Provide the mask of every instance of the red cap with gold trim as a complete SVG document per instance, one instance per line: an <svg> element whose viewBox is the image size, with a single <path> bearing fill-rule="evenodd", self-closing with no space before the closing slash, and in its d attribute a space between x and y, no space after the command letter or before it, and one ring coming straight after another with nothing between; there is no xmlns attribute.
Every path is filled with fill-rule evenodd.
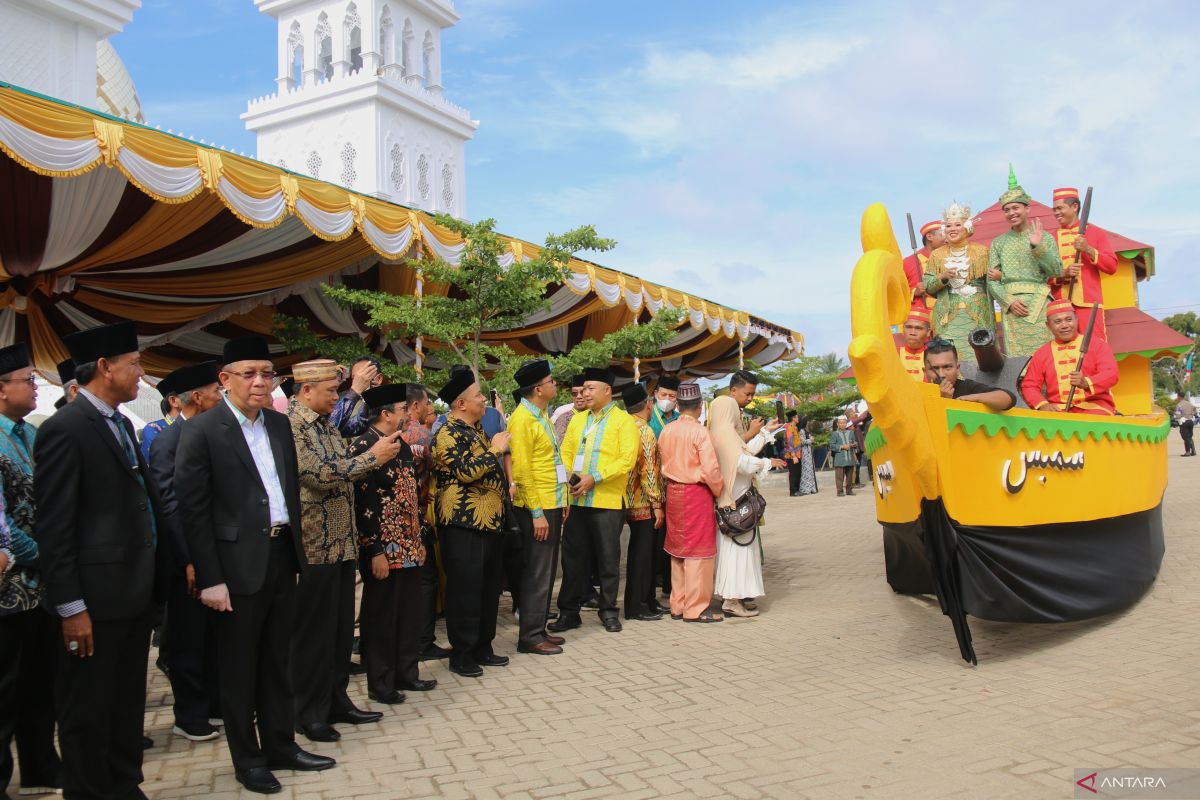
<svg viewBox="0 0 1200 800"><path fill-rule="evenodd" d="M920 234L923 238L930 233L941 228L944 223L940 220L936 220L925 223L920 229Z"/></svg>
<svg viewBox="0 0 1200 800"><path fill-rule="evenodd" d="M929 310L920 308L912 308L909 312L907 319L921 321L931 325L931 314Z"/></svg>
<svg viewBox="0 0 1200 800"><path fill-rule="evenodd" d="M1074 307L1070 301L1066 299L1058 299L1052 301L1048 304L1046 313L1048 317L1061 312L1070 311L1074 312Z"/></svg>
<svg viewBox="0 0 1200 800"><path fill-rule="evenodd" d="M1062 199L1072 199L1079 200L1080 196L1078 188L1068 187L1063 187L1061 188L1056 188L1053 193L1053 200L1056 201Z"/></svg>

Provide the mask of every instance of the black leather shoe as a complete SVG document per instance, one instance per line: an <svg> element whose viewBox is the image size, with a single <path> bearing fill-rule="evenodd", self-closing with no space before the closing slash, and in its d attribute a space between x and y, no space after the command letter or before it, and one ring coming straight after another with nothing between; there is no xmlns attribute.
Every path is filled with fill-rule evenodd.
<svg viewBox="0 0 1200 800"><path fill-rule="evenodd" d="M451 662L449 666L450 671L464 677L477 678L483 676L483 670L478 664L470 663L456 664Z"/></svg>
<svg viewBox="0 0 1200 800"><path fill-rule="evenodd" d="M277 770L312 771L320 771L332 768L337 762L332 758L311 753L298 749L293 755L277 761L269 761L267 768Z"/></svg>
<svg viewBox="0 0 1200 800"><path fill-rule="evenodd" d="M509 657L505 656L492 654L478 659L478 663L482 666L489 667L503 667L508 665L510 661Z"/></svg>
<svg viewBox="0 0 1200 800"><path fill-rule="evenodd" d="M659 620L663 617L661 612L657 612L641 611L631 616L629 615L626 616L626 620L651 621Z"/></svg>
<svg viewBox="0 0 1200 800"><path fill-rule="evenodd" d="M248 791L261 794L270 794L279 793L283 787L267 767L252 767L245 770L235 772L235 778Z"/></svg>
<svg viewBox="0 0 1200 800"><path fill-rule="evenodd" d="M596 610L599 608L598 599L597 597L591 597L583 602L582 607L587 609Z"/></svg>
<svg viewBox="0 0 1200 800"><path fill-rule="evenodd" d="M154 747L154 740L147 736L143 736L142 741L142 747L143 751L151 749Z"/></svg>
<svg viewBox="0 0 1200 800"><path fill-rule="evenodd" d="M603 620L604 629L608 632L620 632L622 629L622 625L619 619L615 618L607 618Z"/></svg>
<svg viewBox="0 0 1200 800"><path fill-rule="evenodd" d="M340 740L340 733L329 724L314 723L316 724L302 725L296 731L302 734L311 741L322 742L334 742Z"/></svg>
<svg viewBox="0 0 1200 800"><path fill-rule="evenodd" d="M437 679L417 679L412 681L402 681L398 684L400 688L406 691L425 692L432 690L437 686Z"/></svg>
<svg viewBox="0 0 1200 800"><path fill-rule="evenodd" d="M572 616L562 616L547 626L547 630L553 633L563 632L581 627L581 618L577 615Z"/></svg>
<svg viewBox="0 0 1200 800"><path fill-rule="evenodd" d="M406 699L404 694L396 689L391 692L381 695L372 692L368 692L368 696L371 701L391 705L403 703Z"/></svg>
<svg viewBox="0 0 1200 800"><path fill-rule="evenodd" d="M351 708L350 710L334 714L331 714L329 722L355 725L371 723L382 719L382 712L372 711L366 711L355 708Z"/></svg>
<svg viewBox="0 0 1200 800"><path fill-rule="evenodd" d="M443 647L436 644L430 644L420 653L420 660L437 660L449 657L452 652L450 648Z"/></svg>

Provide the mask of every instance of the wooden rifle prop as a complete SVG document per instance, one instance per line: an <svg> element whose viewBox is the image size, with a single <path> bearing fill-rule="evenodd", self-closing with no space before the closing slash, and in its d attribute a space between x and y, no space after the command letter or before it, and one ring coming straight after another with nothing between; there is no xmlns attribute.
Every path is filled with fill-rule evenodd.
<svg viewBox="0 0 1200 800"><path fill-rule="evenodd" d="M1096 318L1099 312L1099 303L1093 304L1092 313L1083 340L1081 344L1079 357L1074 371L1081 372L1086 354L1089 348L1094 329ZM1077 387L1072 385L1065 405L1064 412L1069 412L1071 408Z"/></svg>
<svg viewBox="0 0 1200 800"><path fill-rule="evenodd" d="M909 238L912 251L912 255L920 273L918 287L924 287L924 276L920 266L919 251L916 235L911 213L906 213ZM910 303L916 299L916 288L910 291Z"/></svg>
<svg viewBox="0 0 1200 800"><path fill-rule="evenodd" d="M1079 221L1079 236L1083 237L1086 233L1090 212L1093 188L1089 186L1086 191ZM1072 275L1070 279L1067 291L1064 299L1071 301L1078 275ZM1073 265L1077 267L1080 263L1082 254L1080 250L1076 249Z"/></svg>

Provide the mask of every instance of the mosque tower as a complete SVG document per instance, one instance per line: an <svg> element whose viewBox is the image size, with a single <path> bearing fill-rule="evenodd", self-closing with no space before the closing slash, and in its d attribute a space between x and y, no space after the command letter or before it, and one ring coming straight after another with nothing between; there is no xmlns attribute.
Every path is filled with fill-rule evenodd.
<svg viewBox="0 0 1200 800"><path fill-rule="evenodd" d="M260 11L277 19L278 72L276 93L250 101L242 120L257 136L257 155L260 160L404 205L466 218L464 146L479 126L466 111L443 97L440 33L460 20L450 0L253 0Z"/></svg>

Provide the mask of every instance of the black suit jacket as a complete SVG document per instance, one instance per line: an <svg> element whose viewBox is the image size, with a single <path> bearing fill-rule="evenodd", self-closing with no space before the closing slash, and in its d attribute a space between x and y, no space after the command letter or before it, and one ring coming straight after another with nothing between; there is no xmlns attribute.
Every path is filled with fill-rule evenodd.
<svg viewBox="0 0 1200 800"><path fill-rule="evenodd" d="M148 478L131 423L124 422L146 486L144 490L107 421L87 398L81 395L40 425L35 442L34 486L36 506L35 529L40 551L40 565L52 606L83 599L92 620L105 621L131 619L145 613L155 593L156 554L150 516L159 508L159 496L154 482Z"/></svg>
<svg viewBox="0 0 1200 800"><path fill-rule="evenodd" d="M166 543L164 549L169 556L169 569L180 571L191 562L180 516L174 484L176 455L182 429L188 420L181 416L152 440L149 452L149 473L157 487L161 500L161 517L163 524L159 531L160 541Z"/></svg>
<svg viewBox="0 0 1200 800"><path fill-rule="evenodd" d="M226 583L230 594L257 594L266 578L269 550L270 508L267 494L237 419L225 400L215 408L184 423L175 460L174 488L185 537L200 589ZM266 428L293 530L292 539L299 567L304 563L297 461L290 423L285 415L264 408Z"/></svg>

